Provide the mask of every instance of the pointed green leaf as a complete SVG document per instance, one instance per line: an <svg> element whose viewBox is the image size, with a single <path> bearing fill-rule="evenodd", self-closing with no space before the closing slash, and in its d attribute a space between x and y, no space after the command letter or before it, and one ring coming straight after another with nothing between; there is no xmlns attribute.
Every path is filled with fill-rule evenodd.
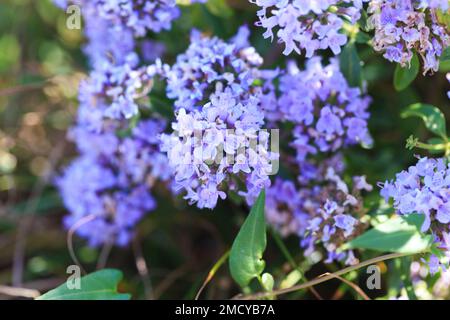
<svg viewBox="0 0 450 320"><path fill-rule="evenodd" d="M263 190L258 197L249 214L233 243L231 250L229 261L230 271L233 278L241 287L246 287L252 279L258 277L264 271L265 263L262 259L266 246L266 228L264 208L265 208L265 191Z"/></svg>
<svg viewBox="0 0 450 320"><path fill-rule="evenodd" d="M445 118L442 112L436 107L432 105L419 103L408 106L402 114L403 118L414 116L422 118L424 122L427 129L446 140L447 138L446 125Z"/></svg>
<svg viewBox="0 0 450 320"><path fill-rule="evenodd" d="M447 130L445 124L445 118L443 113L436 107L429 104L421 103L418 103L408 106L405 111L402 112L402 118L415 117L423 118L422 119L427 129L441 137L447 140Z"/></svg>
<svg viewBox="0 0 450 320"><path fill-rule="evenodd" d="M339 58L341 72L342 72L351 87L360 87L362 84L362 71L360 59L356 48L354 43L350 42L343 48Z"/></svg>
<svg viewBox="0 0 450 320"><path fill-rule="evenodd" d="M394 75L394 86L397 91L401 91L405 89L414 81L417 76L419 72L420 67L420 63L418 58L416 54L414 54L411 62L410 66L402 67L398 64L397 64Z"/></svg>
<svg viewBox="0 0 450 320"><path fill-rule="evenodd" d="M117 286L123 276L121 271L113 269L103 269L80 278L80 289L69 289L67 282L37 298L37 300L130 300L130 294L122 294L117 292Z"/></svg>
<svg viewBox="0 0 450 320"><path fill-rule="evenodd" d="M362 249L370 249L383 252L411 253L416 253L426 251L432 243L432 236L421 233L420 230L424 220L424 215L418 214L411 214L404 216L398 216L376 226L370 230L343 246L343 249L359 248Z"/></svg>

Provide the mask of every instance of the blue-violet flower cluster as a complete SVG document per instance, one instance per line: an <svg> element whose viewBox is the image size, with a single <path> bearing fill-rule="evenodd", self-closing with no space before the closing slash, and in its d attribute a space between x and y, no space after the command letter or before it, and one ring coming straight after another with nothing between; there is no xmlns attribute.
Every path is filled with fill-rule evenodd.
<svg viewBox="0 0 450 320"><path fill-rule="evenodd" d="M56 183L61 193L64 203L70 214L65 217L64 222L67 228L74 228L79 235L88 239L90 246L97 246L107 243L121 245L125 245L130 241L135 226L145 214L156 207L156 203L149 189L156 183L157 179L166 180L170 178L170 170L167 166L167 158L159 152L159 143L158 136L166 125L158 120L141 120L126 138L119 138L115 131L107 132L95 132L87 130L83 127L74 127L70 133L72 137L78 144L81 155L66 168L64 174L58 178Z"/></svg>
<svg viewBox="0 0 450 320"><path fill-rule="evenodd" d="M274 38L274 28L280 43L281 42L285 44L285 49L283 53L288 56L293 50L299 54L303 49L306 53L306 57L312 57L317 50L330 48L335 55L341 53L341 47L347 43L347 36L341 32L345 21L354 24L360 19L364 0L310 0L306 1L298 0L248 0L261 8L257 13L259 20L257 25L265 29L264 38Z"/></svg>
<svg viewBox="0 0 450 320"><path fill-rule="evenodd" d="M258 68L262 63L262 59L246 41L248 30L242 27L237 36L228 43L217 38L202 37L198 32L193 32L190 45L186 52L178 56L177 61L168 73L168 83L167 90L168 96L175 99L176 120L172 125L174 134L162 136L162 150L167 152L170 163L175 173L175 184L178 188L187 191L186 199L200 208L215 208L218 198L226 198L225 190L230 190L246 197L248 203L252 203L262 189L270 185L269 175L272 170L272 162L278 155L268 150L269 140L269 132L261 130L265 118L260 105L261 89L254 84L258 77ZM245 183L246 190L242 190L240 183Z"/></svg>
<svg viewBox="0 0 450 320"><path fill-rule="evenodd" d="M396 175L396 179L392 181L387 181L382 185L381 194L387 202L392 197L394 207L398 214L405 215L413 213L424 214L425 220L421 230L424 232L430 230L434 237L435 241L444 252L450 252L450 234L449 230L450 216L450 166L444 158L433 159L424 157L419 159L416 165L412 166ZM430 259L430 271L435 272L440 266L439 260L436 256L432 255Z"/></svg>
<svg viewBox="0 0 450 320"><path fill-rule="evenodd" d="M334 152L344 146L356 144L371 145L372 141L367 125L367 121L369 117L368 108L371 101L370 97L364 94L360 88L353 88L349 86L344 76L340 71L337 59L332 59L329 65L323 66L319 57L314 57L307 61L305 70L300 70L294 62L289 63L286 72L282 72L279 79L278 97L275 89L270 86L270 81L266 87L264 93L263 105L268 121L273 123L284 122L291 122L294 126L294 141L290 144L297 152L297 161L304 161L308 155L326 152Z"/></svg>
<svg viewBox="0 0 450 320"><path fill-rule="evenodd" d="M375 30L375 35L373 41L373 46L376 51L384 52L384 57L390 61L396 62L405 67L409 65L415 52L422 58L424 74L428 72L436 72L439 67L439 58L446 47L450 45L450 35L448 27L444 23L439 21L437 10L447 11L449 7L448 0L371 0L368 11L370 15L369 22Z"/></svg>
<svg viewBox="0 0 450 320"><path fill-rule="evenodd" d="M277 178L273 186L267 190L266 211L267 221L277 229L283 236L296 235L300 238L300 246L305 249L304 255L309 256L321 248L325 249L327 256L324 262L342 261L348 264L357 264L358 260L352 250L339 251L339 248L346 242L363 233L368 226L359 219L366 213L360 195L362 191L372 191L372 186L367 183L364 176L357 176L353 178L353 189L340 177L345 167L339 154L327 160L323 161L318 165L313 162L305 162L298 166L299 174L295 181Z"/></svg>

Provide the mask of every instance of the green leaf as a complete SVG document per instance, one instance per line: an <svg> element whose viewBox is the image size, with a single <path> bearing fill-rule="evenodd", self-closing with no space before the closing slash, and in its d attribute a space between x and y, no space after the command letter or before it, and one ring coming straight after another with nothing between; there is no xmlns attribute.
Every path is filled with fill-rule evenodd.
<svg viewBox="0 0 450 320"><path fill-rule="evenodd" d="M439 154L445 151L445 140L439 137L434 137L427 140L427 144L431 145L432 146L436 146L437 149L428 149L428 152L431 154ZM439 147L443 146L442 149Z"/></svg>
<svg viewBox="0 0 450 320"><path fill-rule="evenodd" d="M364 32L360 31L359 31L356 36L355 39L356 43L365 44L367 44L371 39L370 35Z"/></svg>
<svg viewBox="0 0 450 320"><path fill-rule="evenodd" d="M427 129L441 137L445 140L447 140L446 124L444 115L438 108L432 105L426 104L418 103L409 106L402 114L403 118L414 116L422 118L427 128Z"/></svg>
<svg viewBox="0 0 450 320"><path fill-rule="evenodd" d="M440 63L439 70L442 72L449 72L450 70L450 47L447 47L443 52L440 58Z"/></svg>
<svg viewBox="0 0 450 320"><path fill-rule="evenodd" d="M342 249L358 248L363 249L370 249L383 252L388 252L407 253L411 254L426 251L432 243L432 238L430 235L426 235L420 232L420 229L424 221L424 215L418 214L411 214L404 216L398 216L376 226L372 229L351 241L342 247Z"/></svg>
<svg viewBox="0 0 450 320"><path fill-rule="evenodd" d="M130 294L122 294L117 292L117 286L123 276L121 271L113 269L103 269L80 278L80 289L69 289L67 282L37 298L37 300L130 300Z"/></svg>
<svg viewBox="0 0 450 320"><path fill-rule="evenodd" d="M449 11L443 11L439 9L435 11L437 12L436 13L437 19L443 26L447 26L447 28L450 24L450 15Z"/></svg>
<svg viewBox="0 0 450 320"><path fill-rule="evenodd" d="M261 281L263 286L265 290L269 292L273 290L274 284L274 280L273 276L269 273L264 273L261 278Z"/></svg>
<svg viewBox="0 0 450 320"><path fill-rule="evenodd" d="M360 87L362 84L362 71L360 59L354 43L349 42L343 49L339 57L340 63L340 67L341 71L344 75L348 82L351 87Z"/></svg>
<svg viewBox="0 0 450 320"><path fill-rule="evenodd" d="M303 278L301 273L299 270L295 269L296 270L291 271L282 281L279 288L282 289L289 288L295 285L296 284Z"/></svg>
<svg viewBox="0 0 450 320"><path fill-rule="evenodd" d="M440 58L440 62L446 62L450 61L450 47L446 47L448 48L445 48Z"/></svg>
<svg viewBox="0 0 450 320"><path fill-rule="evenodd" d="M414 80L417 76L419 72L420 67L420 63L418 58L415 53L412 58L410 66L404 68L397 64L394 75L394 86L397 91L401 91L407 88Z"/></svg>
<svg viewBox="0 0 450 320"><path fill-rule="evenodd" d="M264 208L265 206L265 191L263 190L258 197L249 214L233 243L231 250L229 262L230 271L233 278L241 287L246 287L252 279L258 277L263 271L265 267L265 263L262 257L266 247L266 228Z"/></svg>
<svg viewBox="0 0 450 320"><path fill-rule="evenodd" d="M210 0L205 3L207 8L213 15L225 18L230 18L233 14L233 10L230 8L225 0Z"/></svg>

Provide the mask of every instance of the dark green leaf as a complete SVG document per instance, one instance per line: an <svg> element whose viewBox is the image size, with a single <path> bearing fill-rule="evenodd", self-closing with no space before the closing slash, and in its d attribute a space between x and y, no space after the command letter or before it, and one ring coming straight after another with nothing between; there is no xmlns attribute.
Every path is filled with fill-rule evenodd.
<svg viewBox="0 0 450 320"><path fill-rule="evenodd" d="M447 47L443 52L440 58L440 63L439 70L442 72L449 72L450 70L450 47Z"/></svg>
<svg viewBox="0 0 450 320"><path fill-rule="evenodd" d="M80 278L80 289L69 289L67 282L37 298L37 300L130 300L130 294L122 294L117 292L117 286L123 276L121 271L113 269L103 269Z"/></svg>
<svg viewBox="0 0 450 320"><path fill-rule="evenodd" d="M241 287L246 287L253 278L260 276L264 269L265 263L262 259L263 254L266 247L266 228L264 208L265 208L265 191L263 190L260 194L256 202L253 206L248 216L240 230L232 246L230 255L229 264L232 277Z"/></svg>
<svg viewBox="0 0 450 320"><path fill-rule="evenodd" d="M362 84L362 71L360 59L354 43L349 42L343 49L339 57L340 61L340 66L341 70L348 82L350 86L355 87L360 87Z"/></svg>
<svg viewBox="0 0 450 320"><path fill-rule="evenodd" d="M406 216L398 216L376 226L370 230L343 246L343 249L357 248L364 249L370 249L383 252L412 253L422 252L428 249L432 243L432 237L429 235L425 235L419 231L424 221L424 215L418 214L410 214Z"/></svg>
<svg viewBox="0 0 450 320"><path fill-rule="evenodd" d="M446 62L450 61L450 47L447 47L443 52L440 58L440 62Z"/></svg>
<svg viewBox="0 0 450 320"><path fill-rule="evenodd" d="M414 54L411 62L410 66L404 67L404 68L397 64L394 75L394 86L397 91L401 91L407 88L414 80L417 76L419 72L420 67L420 63L418 58L416 54Z"/></svg>
<svg viewBox="0 0 450 320"><path fill-rule="evenodd" d="M443 114L437 107L427 104L418 103L409 106L402 114L403 118L414 116L422 118L428 130L432 132L445 139L447 139L445 118Z"/></svg>
<svg viewBox="0 0 450 320"><path fill-rule="evenodd" d="M230 8L225 0L210 0L206 2L206 6L207 8L213 15L225 18L230 18L233 14L233 10Z"/></svg>
<svg viewBox="0 0 450 320"><path fill-rule="evenodd" d="M364 32L360 31L359 31L356 36L355 39L356 42L359 43L364 44L368 43L371 39L370 35Z"/></svg>

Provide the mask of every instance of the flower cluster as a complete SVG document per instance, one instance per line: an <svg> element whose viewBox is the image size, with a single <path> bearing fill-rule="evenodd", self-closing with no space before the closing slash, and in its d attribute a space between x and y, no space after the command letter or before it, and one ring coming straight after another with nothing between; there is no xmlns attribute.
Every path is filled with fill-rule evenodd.
<svg viewBox="0 0 450 320"><path fill-rule="evenodd" d="M191 44L185 53L178 55L176 62L167 73L167 96L175 100L174 105L176 109L183 108L189 111L202 109L204 105L212 101L211 97L216 90L218 82L222 85L224 94L235 100L235 106L246 105L250 99L258 94L254 81L258 78L259 72L257 68L261 66L263 61L259 54L248 43L247 38L249 34L249 29L245 26L240 28L238 34L228 43L216 37L210 38L202 36L198 31L193 31L191 35ZM216 97L222 96L215 94Z"/></svg>
<svg viewBox="0 0 450 320"><path fill-rule="evenodd" d="M275 0L248 0L262 8L257 12L259 20L257 25L265 28L264 38L274 38L274 28L278 30L276 33L279 40L285 44L284 54L287 55L294 51L300 54L303 49L306 53L306 57L312 57L316 50L330 48L334 54L339 54L342 46L347 43L347 36L341 32L345 21L355 24L360 18L364 0L312 0L308 1L288 0L281 1Z"/></svg>
<svg viewBox="0 0 450 320"><path fill-rule="evenodd" d="M156 204L150 192L151 187L159 181L167 182L172 174L166 156L159 151L159 136L166 127L165 122L157 119L140 119L136 122L129 119L133 117L137 120L141 109L140 99L146 96L152 86L153 77L165 67L158 63L148 66L142 65L143 61L151 62L157 58L153 54L153 49L163 50L154 42L136 42L136 30L130 25L119 29L119 22L112 19L113 11L119 14L120 8L125 10L132 2L137 5L139 1L72 1L81 5L86 27L84 28L88 41L85 50L93 68L88 79L81 83L79 91L79 104L76 123L69 131L69 138L77 145L80 155L56 181L66 207L71 212L65 219L65 225L76 230L79 235L88 239L90 245L97 246L106 243L127 244L132 236L133 228L144 215L155 208ZM167 20L161 6L157 14L159 21ZM150 10L151 4L167 3L163 1L148 1L146 9ZM138 43L142 46L140 51L137 47ZM68 4L60 2L61 7ZM109 5L112 11L107 10Z"/></svg>
<svg viewBox="0 0 450 320"><path fill-rule="evenodd" d="M275 96L275 90L269 86L263 100L263 106L270 122L290 122L294 124L294 140L291 144L297 152L298 161L304 161L308 154L316 154L320 152L333 152L344 146L360 143L364 145L369 145L373 142L366 125L369 114L367 110L372 99L363 93L360 88L351 88L339 68L337 59L332 59L329 65L323 66L319 57L315 57L307 61L305 70L300 71L294 63L289 63L287 70L279 77L279 96Z"/></svg>
<svg viewBox="0 0 450 320"><path fill-rule="evenodd" d="M444 24L440 22L437 13L438 10L448 11L448 0L371 0L368 11L371 15L369 21L375 30L375 36L373 40L373 46L376 51L384 52L384 57L390 61L393 61L405 66L409 65L414 54L416 53L422 57L424 73L437 71L439 66L439 58L444 50L450 43L450 36L448 28Z"/></svg>
<svg viewBox="0 0 450 320"><path fill-rule="evenodd" d="M276 179L274 185L267 190L266 213L267 219L284 237L293 234L299 236L301 245L305 250L305 255L309 256L321 247L328 253L325 262L343 261L347 264L353 264L357 262L353 252L340 250L341 245L362 233L368 227L358 219L365 213L360 193L365 190L369 191L373 189L362 176L353 177L353 189L340 177L345 170L340 151L344 147L358 143L367 145L373 143L366 124L369 117L368 108L371 98L363 94L361 88L351 88L339 69L338 61L333 58L328 65L323 65L319 56L307 60L305 70L300 70L295 63L289 62L286 70L263 71L263 91L262 106L271 127L290 126L293 137L281 135L281 139L291 141L288 145L295 150L295 155L288 152L281 155L283 162L295 176L295 180Z"/></svg>
<svg viewBox="0 0 450 320"><path fill-rule="evenodd" d="M153 1L142 0L54 0L57 5L64 8L69 4L74 4L79 5L83 8L93 6L96 13L96 17L109 22L114 28L116 32L121 32L126 29L132 30L133 34L138 37L144 36L148 30L155 32L159 32L163 30L170 30L172 21L178 18L180 14L179 9L176 4L176 0L151 0ZM198 0L195 2L204 2L204 0Z"/></svg>
<svg viewBox="0 0 450 320"><path fill-rule="evenodd" d="M104 132L98 133L87 130L83 126L74 128L72 133L82 155L71 163L62 176L57 179L56 183L61 193L65 205L70 212L64 221L66 227L75 229L80 236L87 238L91 246L97 246L106 243L124 245L128 243L133 233L133 228L146 213L154 209L156 205L155 201L149 191L157 179L168 179L170 175L170 170L167 166L167 159L158 150L158 136L166 125L162 122L155 120L144 120L131 130L131 134L124 138L119 138L114 132Z"/></svg>
<svg viewBox="0 0 450 320"><path fill-rule="evenodd" d="M137 62L130 58L130 61L120 65L114 65L106 60L91 72L89 79L83 82L80 94L80 103L93 104L98 106L96 111L103 110L103 116L114 119L119 119L124 118L128 119L138 114L139 107L137 100L146 96L151 88L153 76L155 75L155 68L151 66L147 67L136 67Z"/></svg>
<svg viewBox="0 0 450 320"><path fill-rule="evenodd" d="M414 213L424 214L425 218L424 223L421 229L423 232L431 230L437 244L446 252L450 252L450 232L449 228L450 218L450 166L444 158L434 159L430 159L425 157L419 159L417 164L397 174L395 181L387 181L382 185L381 194L387 202L392 197L394 207L398 214L404 215ZM436 272L440 264L437 257L432 255L430 259L430 271Z"/></svg>
<svg viewBox="0 0 450 320"><path fill-rule="evenodd" d="M258 66L262 64L262 59L246 41L247 29L243 28L230 43L214 38L203 37L197 32L193 33L190 46L185 53L179 56L176 63L168 73L168 97L175 98L176 120L172 125L174 134L162 136L162 150L166 151L171 165L175 173L175 183L179 188L187 191L186 199L202 208L214 208L219 197L223 199L227 196L223 190L232 190L246 197L248 203L253 203L261 189L271 184L268 176L272 170L272 162L278 155L268 151L269 133L261 130L265 117L260 106L261 90L254 83L258 74ZM239 183L246 183L247 191L240 190Z"/></svg>
<svg viewBox="0 0 450 320"><path fill-rule="evenodd" d="M305 162L300 166L299 175L296 181L284 180L277 178L273 186L267 191L266 210L267 221L274 226L284 237L293 234L299 236L301 246L305 249L304 256L309 256L321 246L327 251L326 264L335 261L343 261L347 264L354 264L358 262L352 250L340 251L341 245L362 233L368 227L358 219L365 213L360 195L362 190L371 191L373 187L367 183L364 176L353 177L353 187L351 191L348 185L340 177L344 168L340 155L337 155L316 165L311 162Z"/></svg>

